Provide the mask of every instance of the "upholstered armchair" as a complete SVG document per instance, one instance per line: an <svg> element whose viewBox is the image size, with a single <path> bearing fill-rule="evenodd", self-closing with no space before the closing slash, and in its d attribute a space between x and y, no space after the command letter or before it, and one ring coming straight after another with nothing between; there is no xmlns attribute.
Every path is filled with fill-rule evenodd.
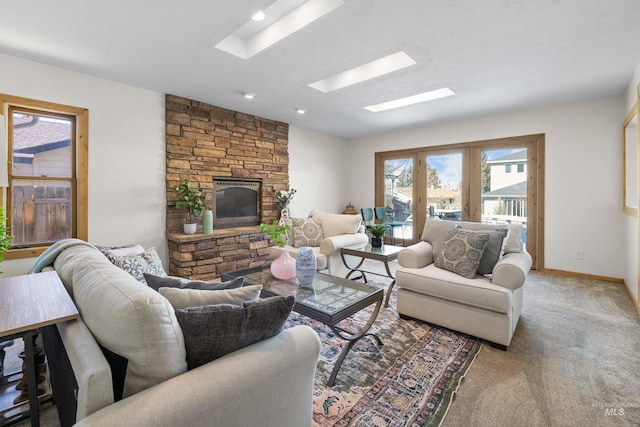
<svg viewBox="0 0 640 427"><path fill-rule="evenodd" d="M418 319L485 339L495 347L505 349L509 346L517 325L523 305L523 287L532 264L532 257L527 253L521 238L523 227L517 224L488 224L427 219L421 241L400 251L398 257L399 267L396 272L397 310L401 317ZM469 257L473 245L467 244L462 245L462 240L471 238L472 233L483 234L478 238L489 239L483 243L481 256Z"/></svg>
<svg viewBox="0 0 640 427"><path fill-rule="evenodd" d="M296 258L298 249L305 246L312 247L316 256L318 269L331 275L344 278L349 271L344 264L340 252L340 248L363 248L369 242L360 215L352 215L328 213L312 210L307 218L291 218L284 221L291 227L287 235L287 248L292 256ZM270 250L270 257L274 259L280 256L282 249L274 245Z"/></svg>

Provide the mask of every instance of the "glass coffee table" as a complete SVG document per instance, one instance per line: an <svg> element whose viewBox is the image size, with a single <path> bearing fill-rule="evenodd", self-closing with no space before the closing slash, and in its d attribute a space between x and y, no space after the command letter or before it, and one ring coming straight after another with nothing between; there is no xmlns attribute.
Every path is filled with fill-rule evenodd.
<svg viewBox="0 0 640 427"><path fill-rule="evenodd" d="M314 282L310 285L301 286L295 278L291 280L280 280L273 277L268 266L250 268L221 274L223 281L228 281L241 276L245 277L245 284L254 285L263 285L262 296L295 296L295 303L293 310L308 317L321 322L326 325L338 336L347 342L335 364L328 381L328 386L333 386L338 372L347 354L357 341L366 336L372 336L380 345L384 345L378 336L368 332L375 320L382 304L383 298L383 290L370 285L320 273L317 273ZM374 304L375 308L367 322L360 330L355 331L347 330L337 326L339 322Z"/></svg>

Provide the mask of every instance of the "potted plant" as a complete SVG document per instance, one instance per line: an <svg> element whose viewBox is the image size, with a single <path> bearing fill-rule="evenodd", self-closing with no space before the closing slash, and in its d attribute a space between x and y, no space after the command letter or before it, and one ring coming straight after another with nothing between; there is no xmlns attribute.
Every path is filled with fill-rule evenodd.
<svg viewBox="0 0 640 427"><path fill-rule="evenodd" d="M371 247L382 247L382 237L388 229L388 225L384 224L371 224L366 226L366 228L373 236L371 239Z"/></svg>
<svg viewBox="0 0 640 427"><path fill-rule="evenodd" d="M272 224L260 223L260 230L266 234L270 235L274 243L281 248L281 255L277 258L273 260L270 266L270 270L274 277L283 280L293 279L296 275L296 262L295 258L291 257L287 248L284 247L287 245L286 232L292 228L286 224L281 224L278 220L274 220Z"/></svg>
<svg viewBox="0 0 640 427"><path fill-rule="evenodd" d="M192 188L189 181L186 178L183 183L173 188L178 195L178 198L173 206L176 208L180 208L184 207L188 208L189 214L189 222L184 224L184 230L185 234L195 234L196 228L195 217L201 216L203 211L207 209L207 204L205 194L201 190Z"/></svg>
<svg viewBox="0 0 640 427"><path fill-rule="evenodd" d="M3 260L4 254L6 251L10 249L14 236L9 234L9 229L6 223L8 221L3 208L0 208L0 262Z"/></svg>

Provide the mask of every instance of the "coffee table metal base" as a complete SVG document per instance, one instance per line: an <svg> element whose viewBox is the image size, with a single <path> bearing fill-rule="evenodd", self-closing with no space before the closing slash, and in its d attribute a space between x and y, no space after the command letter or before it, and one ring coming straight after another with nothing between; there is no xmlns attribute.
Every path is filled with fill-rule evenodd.
<svg viewBox="0 0 640 427"><path fill-rule="evenodd" d="M403 247L387 245L383 248L377 249L368 246L364 249L341 248L341 258L346 268L350 270L345 277L348 281L355 272L359 273L365 283L369 283L366 274L371 274L392 279L388 287L385 299L385 308L389 306L389 302L392 290L395 285L395 278L389 266L389 262L396 260L398 253ZM363 265L366 259L374 260L382 262L386 271L386 275L381 273L363 269ZM358 262L355 266L350 266L346 259L346 255L360 258Z"/></svg>
<svg viewBox="0 0 640 427"><path fill-rule="evenodd" d="M369 330L376 319L382 303L382 299L379 299L369 319L364 327L358 331L352 331L341 328L335 325L328 325L335 334L348 342L344 348L335 364L331 374L327 383L329 387L333 386L338 372L346 356L354 345L361 339L366 336L370 336L374 338L380 346L384 345L381 339L376 334L368 333Z"/></svg>
<svg viewBox="0 0 640 427"><path fill-rule="evenodd" d="M297 279L287 280L278 280L271 275L268 267L253 267L241 270L223 273L222 280L227 281L243 275L246 284L259 285L263 286L261 293L263 297L280 295L285 296L294 295L296 299L293 310L312 319L319 321L330 328L334 334L347 342L340 354L334 366L327 383L330 387L334 385L337 374L345 358L351 349L358 341L366 336L372 336L379 345L383 345L382 341L377 335L368 332L376 319L384 298L383 290L377 287L317 272L316 278L311 285L300 286ZM341 321L369 307L375 305L365 325L358 330L349 330L339 326Z"/></svg>

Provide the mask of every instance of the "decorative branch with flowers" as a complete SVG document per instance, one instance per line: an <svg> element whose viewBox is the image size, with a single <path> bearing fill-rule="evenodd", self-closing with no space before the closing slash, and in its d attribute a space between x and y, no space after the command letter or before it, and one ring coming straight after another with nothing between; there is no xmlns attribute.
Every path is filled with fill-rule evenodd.
<svg viewBox="0 0 640 427"><path fill-rule="evenodd" d="M289 188L286 190L281 190L276 192L276 199L280 204L287 205L293 198L297 190L293 188Z"/></svg>

